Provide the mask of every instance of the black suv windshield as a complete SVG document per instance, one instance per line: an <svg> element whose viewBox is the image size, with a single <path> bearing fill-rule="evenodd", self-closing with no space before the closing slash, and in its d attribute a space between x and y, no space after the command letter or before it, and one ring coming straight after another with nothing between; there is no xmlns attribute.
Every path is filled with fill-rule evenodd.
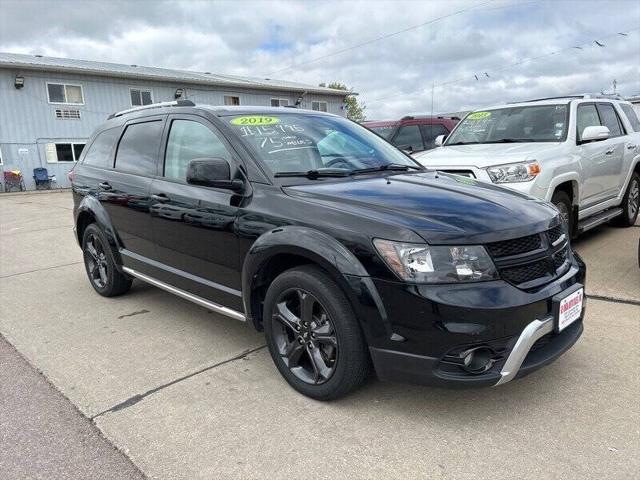
<svg viewBox="0 0 640 480"><path fill-rule="evenodd" d="M553 142L565 141L566 137L568 118L568 104L554 105L516 107L474 112L468 115L457 127L447 140L446 145L456 145L486 143Z"/></svg>
<svg viewBox="0 0 640 480"><path fill-rule="evenodd" d="M315 172L312 177L329 169L334 177L337 171L346 174L362 171L380 171L396 169L401 166L408 168L421 168L418 164L373 133L355 123L342 118L322 115L287 113L230 116L226 119L239 138L250 146L251 150L255 151L259 160L274 174Z"/></svg>

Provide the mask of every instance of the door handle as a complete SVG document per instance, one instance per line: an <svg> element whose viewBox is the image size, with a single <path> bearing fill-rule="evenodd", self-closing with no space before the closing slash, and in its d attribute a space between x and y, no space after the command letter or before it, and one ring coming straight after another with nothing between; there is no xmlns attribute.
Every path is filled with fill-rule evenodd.
<svg viewBox="0 0 640 480"><path fill-rule="evenodd" d="M112 186L107 182L102 182L101 184L100 182L98 186L103 190L111 190L112 188Z"/></svg>
<svg viewBox="0 0 640 480"><path fill-rule="evenodd" d="M611 150L606 151L605 154L606 155L612 155L614 153L614 149L609 149Z"/></svg>
<svg viewBox="0 0 640 480"><path fill-rule="evenodd" d="M162 203L165 203L171 200L170 199L166 194L160 193L162 194L152 194L151 197L152 200Z"/></svg>

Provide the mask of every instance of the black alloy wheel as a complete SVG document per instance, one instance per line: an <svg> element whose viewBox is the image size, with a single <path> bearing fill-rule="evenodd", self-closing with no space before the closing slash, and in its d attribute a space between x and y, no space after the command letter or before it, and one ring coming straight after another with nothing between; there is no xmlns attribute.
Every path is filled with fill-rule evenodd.
<svg viewBox="0 0 640 480"><path fill-rule="evenodd" d="M104 289L108 283L107 260L105 249L100 239L94 233L90 233L86 238L84 255L87 271L91 282L99 289Z"/></svg>
<svg viewBox="0 0 640 480"><path fill-rule="evenodd" d="M343 396L354 390L364 382L370 369L370 358L365 339L351 305L344 292L332 277L325 271L313 265L303 265L283 272L270 283L263 304L263 324L269 352L277 368L286 381L297 391L309 397L319 400L332 400Z"/></svg>
<svg viewBox="0 0 640 480"><path fill-rule="evenodd" d="M315 296L302 289L289 289L280 295L274 306L272 314L274 321L271 325L273 337L285 364L294 375L302 381L308 384L315 385L325 383L334 373L339 350L338 342L333 325L325 309Z"/></svg>
<svg viewBox="0 0 640 480"><path fill-rule="evenodd" d="M91 284L95 291L103 296L108 297L120 295L128 291L132 283L132 279L122 273L118 270L114 261L111 249L105 236L101 229L95 223L89 225L84 232L83 237L82 246L85 268Z"/></svg>

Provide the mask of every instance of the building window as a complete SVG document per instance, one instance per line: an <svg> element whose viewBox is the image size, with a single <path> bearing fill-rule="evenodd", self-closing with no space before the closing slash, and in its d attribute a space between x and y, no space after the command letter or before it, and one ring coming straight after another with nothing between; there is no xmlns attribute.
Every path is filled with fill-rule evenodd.
<svg viewBox="0 0 640 480"><path fill-rule="evenodd" d="M143 106L148 105L153 103L152 94L151 90L137 89L130 89L130 97L132 106Z"/></svg>
<svg viewBox="0 0 640 480"><path fill-rule="evenodd" d="M0 165L3 165L3 161L1 149L0 151Z"/></svg>
<svg viewBox="0 0 640 480"><path fill-rule="evenodd" d="M327 102L323 101L313 101L312 104L312 110L324 112L327 112Z"/></svg>
<svg viewBox="0 0 640 480"><path fill-rule="evenodd" d="M83 90L81 85L47 83L48 99L49 103L60 104L84 104Z"/></svg>
<svg viewBox="0 0 640 480"><path fill-rule="evenodd" d="M76 109L56 109L55 112L56 118L61 119L79 119L81 118L80 111Z"/></svg>
<svg viewBox="0 0 640 480"><path fill-rule="evenodd" d="M224 96L224 105L240 105L240 101L239 97L235 96Z"/></svg>
<svg viewBox="0 0 640 480"><path fill-rule="evenodd" d="M48 163L52 163L77 162L86 143L50 143L46 145L46 159Z"/></svg>
<svg viewBox="0 0 640 480"><path fill-rule="evenodd" d="M272 98L271 101L271 106L274 107L284 107L288 106L289 102L288 99L284 99Z"/></svg>

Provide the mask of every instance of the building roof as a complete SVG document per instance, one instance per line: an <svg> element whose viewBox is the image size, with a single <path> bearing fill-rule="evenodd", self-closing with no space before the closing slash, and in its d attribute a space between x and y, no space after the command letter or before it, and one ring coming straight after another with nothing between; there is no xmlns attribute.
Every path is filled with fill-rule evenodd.
<svg viewBox="0 0 640 480"><path fill-rule="evenodd" d="M144 80L149 80L208 86L216 86L268 90L292 91L298 93L304 92L328 95L343 96L356 93L275 79L225 75L208 72L200 72L141 66L82 60L0 52L0 68L7 68L93 75Z"/></svg>

